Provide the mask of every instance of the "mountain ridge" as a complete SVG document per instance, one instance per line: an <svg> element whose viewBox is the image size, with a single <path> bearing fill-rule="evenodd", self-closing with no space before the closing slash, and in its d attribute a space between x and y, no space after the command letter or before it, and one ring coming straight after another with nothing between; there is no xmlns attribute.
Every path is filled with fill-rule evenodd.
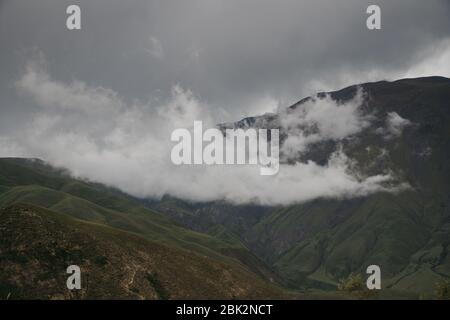
<svg viewBox="0 0 450 320"><path fill-rule="evenodd" d="M450 79L439 77L400 79L392 82L382 81L350 86L340 90L305 98L288 108L294 110L311 99L318 99L328 96L339 104L353 99L360 87L364 92L364 111L372 115L371 124L349 138L325 141L311 145L296 161L312 160L322 166L338 146L355 163L352 169L364 176L388 172L394 173L398 182L408 183L411 187L398 193L381 192L347 199L317 199L283 206L235 205L220 201L200 203L178 199L167 195L160 199L136 199L114 189L87 181L75 180L64 169L53 169L40 160L0 159L0 206L8 206L30 201L52 210L138 234L149 240L195 252L237 268L243 268L263 281L284 284L291 290L336 290L339 281L354 273L364 274L367 266L373 264L380 265L382 273L382 288L400 296L432 295L436 284L450 278L450 164ZM246 128L260 124L276 127L278 115L272 114L247 118L233 124L234 127ZM386 135L387 122L394 113L410 123L395 135ZM283 132L285 140L290 132Z"/></svg>
<svg viewBox="0 0 450 320"><path fill-rule="evenodd" d="M345 152L355 163L354 169L366 176L390 171L395 173L398 183L408 183L410 188L398 194L381 193L349 199L315 199L305 203L274 207L259 217L255 224L253 218L246 219L244 206L236 206L233 213L228 213L231 209L223 211L226 216L217 218L216 210L224 205L219 203L200 204L185 215L168 213L181 223L187 220L192 225L192 219L198 215L199 225L205 225L210 211L215 218L210 220L210 226L219 221L232 231L238 229L244 242L294 287L301 288L313 286L335 288L339 280L353 272L364 273L367 265L376 264L381 266L386 287L402 291L431 294L436 283L449 278L448 237L448 223L450 215L450 168L448 164L450 145L450 79L442 77L426 77L367 83L349 86L343 89L301 99L287 109L293 110L313 99L319 99L328 96L339 104L351 100L362 87L364 94L364 111L373 115L372 124L350 139L338 141L325 141L312 146L300 157L300 161L311 160L323 165L339 143ZM227 126L237 128L264 127L279 128L276 113L246 118ZM398 136L385 136L381 130L386 124L389 114L395 114L412 124L405 127ZM236 227L236 221L248 221ZM249 223L253 225L244 230L241 228ZM280 136L285 139L288 134L281 132ZM166 212L160 203L160 211Z"/></svg>

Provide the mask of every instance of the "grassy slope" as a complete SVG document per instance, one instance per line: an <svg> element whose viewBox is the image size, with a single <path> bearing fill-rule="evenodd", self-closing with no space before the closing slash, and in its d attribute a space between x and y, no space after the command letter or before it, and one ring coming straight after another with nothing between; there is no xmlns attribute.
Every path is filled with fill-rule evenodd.
<svg viewBox="0 0 450 320"><path fill-rule="evenodd" d="M441 78L425 78L423 79L403 80L391 83L383 82L363 85L369 97L368 107L375 116L381 118L388 112L396 112L413 123L403 131L403 135L387 142L373 132L381 122L366 131L355 140L343 145L345 152L357 161L358 167L368 174L374 174L386 168L392 169L400 176L400 180L408 182L413 189L397 194L378 194L351 200L318 200L277 210L254 226L249 235L257 252L276 267L295 286L313 285L328 286L351 272L363 272L369 264L380 264L383 273L384 287L412 292L431 294L437 281L450 277L450 260L448 254L450 239L450 197L450 129L450 80ZM331 94L335 99L344 100L354 96L355 86ZM389 151L387 157L379 157L382 149ZM423 155L424 150L431 150L427 156ZM367 151L366 146L371 146L371 152Z"/></svg>
<svg viewBox="0 0 450 320"><path fill-rule="evenodd" d="M244 233L247 224L238 228L231 223L211 229L207 225L203 226L212 236L189 233L173 238L176 230L173 223L114 190L81 181L74 181L38 164L15 159L0 160L0 199L12 199L18 194L25 195L20 189L36 185L69 196L69 200L59 201L54 204L56 209L69 212L74 207L72 214L79 214L78 208L83 208L97 219L102 219L136 232L133 228L144 228L138 214L151 215L151 222L157 225L146 235L163 242L180 244L186 248L193 246L208 256L232 251L233 247L239 247L242 253L248 252L239 240L245 238L258 255L278 269L294 287L310 286L328 289L333 287L338 279L352 272L362 272L368 264L377 264L382 266L383 287L418 293L430 293L437 280L450 277L449 235L450 231L449 207L450 155L449 105L450 97L450 81L440 78L428 78L415 80L404 80L391 83L382 82L363 85L369 94L369 107L374 116L382 117L392 110L415 123L407 128L399 139L387 142L372 132L365 132L362 136L344 147L347 154L357 160L359 166L368 174L376 174L380 168L395 168L400 174L401 178L411 184L414 189L397 195L379 194L357 199L340 201L318 200L305 204L278 209L253 225L250 231ZM354 96L355 86L331 94L335 99L345 100ZM380 155L383 148L389 150L389 157L372 165L372 161ZM190 215L190 207L176 202L173 209ZM420 155L428 148L433 151L429 157ZM159 228L167 222L169 226L166 234ZM371 154L366 151L366 145L375 146ZM248 262L249 254L239 260ZM52 199L60 195L44 196ZM218 241L212 244L207 239ZM18 185L19 189L9 189Z"/></svg>
<svg viewBox="0 0 450 320"><path fill-rule="evenodd" d="M22 159L0 159L0 185L6 186L0 191L0 206L6 206L18 203L28 203L40 206L58 212L68 214L79 219L108 225L112 227L139 234L151 240L186 249L232 264L238 265L242 264L254 272L269 279L276 280L276 276L239 241L224 241L209 235L192 231L177 225L168 218L145 207L138 201L116 190L101 185L74 179L62 172L46 166L38 161L29 161Z"/></svg>
<svg viewBox="0 0 450 320"><path fill-rule="evenodd" d="M289 213L279 212L257 226L260 230L257 235L265 234L262 230L270 230L268 244L274 239L287 239L286 234L291 234L294 246L289 247L276 258L274 264L284 276L294 283L313 284L304 279L313 280L333 284L351 272L364 272L366 267L371 264L379 264L383 272L384 287L419 292L431 292L436 282L443 274L448 277L448 261L444 259L450 238L448 233L449 223L430 225L426 210L419 201L410 201L419 195L405 193L401 196L394 196L386 194L379 194L361 202L335 225L333 220L339 213L338 207L343 204L335 201L327 201L319 207L300 206L291 209ZM309 226L300 240L295 238L295 228L288 225ZM435 269L446 270L440 274ZM276 242L274 248L279 248Z"/></svg>
<svg viewBox="0 0 450 320"><path fill-rule="evenodd" d="M356 161L355 169L365 175L377 175L390 169L398 181L410 183L411 190L397 194L382 193L350 200L332 200L320 199L304 204L278 208L260 215L252 215L250 208L236 207L228 211L219 205L211 205L209 210L174 199L158 204L167 212L189 228L196 219L202 219L203 229L225 239L241 238L260 257L271 265L294 287L313 287L334 290L337 281L352 272L364 272L367 265L376 264L382 267L383 288L391 288L388 294L404 296L424 293L429 297L437 282L450 277L449 235L450 223L450 105L450 79L431 77L390 82L384 81L362 85L367 95L367 110L373 117L373 124L351 140L340 141L346 154ZM395 112L412 122L400 135L388 141L376 129L386 126L386 114ZM312 147L303 158L323 163L336 148L336 144L332 142ZM352 86L330 94L335 99L341 101L349 100L355 95L356 87ZM223 226L216 227L218 220Z"/></svg>
<svg viewBox="0 0 450 320"><path fill-rule="evenodd" d="M183 299L213 298L217 299L252 298L281 298L286 296L279 288L263 280L242 266L227 264L220 260L149 240L135 234L98 224L75 219L67 215L51 211L31 205L20 204L0 209L0 270L0 298L21 299L66 299L70 298L85 299L111 298L118 299ZM73 264L80 266L82 273L82 290L69 291L66 287L66 267Z"/></svg>

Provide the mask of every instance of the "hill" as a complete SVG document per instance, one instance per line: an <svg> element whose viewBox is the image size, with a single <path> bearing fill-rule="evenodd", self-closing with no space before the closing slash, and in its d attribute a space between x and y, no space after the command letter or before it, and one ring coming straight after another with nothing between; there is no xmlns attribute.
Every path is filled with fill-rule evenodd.
<svg viewBox="0 0 450 320"><path fill-rule="evenodd" d="M364 273L367 265L378 264L382 269L383 288L408 293L432 295L437 283L450 278L450 258L448 254L450 237L450 95L450 79L439 77L429 77L389 82L385 81L356 85L337 91L306 98L288 108L288 116L305 107L313 99L319 99L327 96L340 105L353 99L360 90L364 94L363 111L370 119L370 124L361 131L343 139L329 140L313 144L294 160L299 161L312 160L319 164L325 164L330 155L339 148L353 161L352 171L361 177L388 173L395 177L395 181L410 186L401 192L395 193L380 192L350 199L317 199L303 203L278 207L232 206L217 202L202 204L185 203L181 200L166 198L154 206L186 226L197 225L199 231L206 231L219 221L224 229L235 234L262 259L270 265L294 288L320 288L334 291L338 282L352 273ZM283 143L290 134L280 125L279 114L270 114L262 116L246 118L236 123L222 125L243 128L263 126L279 128ZM397 131L388 126L395 121L406 124Z"/></svg>
<svg viewBox="0 0 450 320"><path fill-rule="evenodd" d="M133 233L153 242L193 253L219 261L231 267L244 268L269 283L281 281L274 272L252 253L248 249L243 243L235 239L221 239L205 233L196 232L182 227L169 218L146 207L140 201L117 190L103 185L72 178L66 171L52 167L39 160L5 158L0 160L0 207L7 207L18 204L32 205L88 222L106 226ZM13 234L6 234L6 238Z"/></svg>
<svg viewBox="0 0 450 320"><path fill-rule="evenodd" d="M236 297L274 297L286 294L294 298L315 297L314 292L320 292L318 297L334 297L338 282L352 274L364 274L368 265L380 265L382 276L382 297L433 297L436 284L450 279L450 162L450 78L429 77L389 82L385 81L356 85L337 91L305 98L288 108L285 117L301 116L312 100L327 97L339 105L347 103L363 91L362 110L369 123L350 136L322 140L312 144L285 163L312 161L324 166L333 153L340 149L351 161L351 172L358 179L379 174L390 174L393 178L391 184L405 186L396 192L379 191L371 194L338 198L323 198L277 206L263 206L255 204L235 205L221 201L197 203L166 196L161 199L136 199L113 188L88 181L73 178L65 170L54 168L39 160L21 159L0 159L0 206L5 224L12 214L23 214L29 221L35 213L45 218L43 229L53 228L47 218L58 214L64 219L58 227L79 228L90 231L86 234L104 239L98 250L104 252L113 245L115 249L104 254L94 253L86 257L91 266L95 256L107 256L115 250L126 260L137 261L139 254L129 246L146 246L173 251L173 257L192 254L194 261L187 261L180 269L191 270L191 265L203 265L197 273L187 275L196 279L204 275L206 282L219 280L207 272L214 266L219 274L226 268L232 273L228 291L220 295L215 286L202 297L232 297L235 289L242 293ZM280 113L244 119L236 123L219 125L245 128L261 126L279 128L282 145L292 132L281 126ZM29 240L46 235L34 235L25 222L17 221L11 232L2 234L2 246L16 239L25 230L24 236ZM164 278L139 287L143 297L158 297L156 287L169 281ZM180 284L184 291L165 289L160 298L168 291L171 297L194 297L188 286L192 285L187 278ZM111 291L119 297L131 297L129 291L120 286ZM104 237L104 229L118 234L119 242ZM14 273L10 270L2 281L9 289ZM62 236L55 228L53 241L59 244ZM234 272L244 274L256 287L250 288L247 281ZM13 256L8 261L16 261L15 268L20 268L20 258ZM315 133L317 126L307 124L305 130ZM12 253L26 245L20 239ZM294 291L280 291L279 283ZM70 246L65 246L60 252L71 252ZM51 256L43 253L43 264ZM158 268L167 268L162 259ZM38 261L30 255L27 261ZM158 271L144 263L149 270ZM298 290L309 292L306 296ZM127 271L130 266L122 265Z"/></svg>
<svg viewBox="0 0 450 320"><path fill-rule="evenodd" d="M0 259L0 297L11 299L192 299L280 298L284 295L281 289L265 281L241 266L227 264L222 261L147 239L132 233L122 231L99 224L78 220L64 214L53 212L36 206L21 204L0 209L0 252L2 259ZM74 264L81 268L81 290L68 290L66 286L67 277L66 268Z"/></svg>

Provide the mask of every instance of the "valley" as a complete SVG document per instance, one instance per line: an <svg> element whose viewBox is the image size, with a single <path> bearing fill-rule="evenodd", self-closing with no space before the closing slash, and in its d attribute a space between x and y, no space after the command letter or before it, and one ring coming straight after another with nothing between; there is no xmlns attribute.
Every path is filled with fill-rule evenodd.
<svg viewBox="0 0 450 320"><path fill-rule="evenodd" d="M323 165L339 147L352 161L352 171L361 178L379 174L389 174L394 178L386 184L386 189L402 185L397 191L381 191L359 196L348 195L340 198L324 197L288 205L234 204L224 201L194 202L166 195L161 199L140 199L108 186L71 176L67 170L55 168L39 159L0 158L0 297L43 299L85 299L108 298L135 299L289 299L350 298L336 291L341 280L353 274L363 274L368 265L380 265L382 277L381 298L434 298L436 284L450 279L450 165L450 79L432 77L369 83L350 87L328 94L332 99L342 103L352 98L361 87L365 95L364 109L373 119L362 131L343 139L324 141L310 145L306 151L284 162L311 160ZM77 263L89 276L89 287L76 292L65 289L65 267ZM258 127L261 123L280 130L281 144L290 136L283 130L275 114L245 119L229 126L240 128ZM410 122L400 131L387 134L388 124L394 113ZM294 110L308 101L307 97L289 108Z"/></svg>

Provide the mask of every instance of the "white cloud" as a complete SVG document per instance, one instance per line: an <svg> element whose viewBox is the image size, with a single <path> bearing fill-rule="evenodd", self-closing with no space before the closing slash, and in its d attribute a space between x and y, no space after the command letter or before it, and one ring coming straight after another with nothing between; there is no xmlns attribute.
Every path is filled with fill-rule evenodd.
<svg viewBox="0 0 450 320"><path fill-rule="evenodd" d="M385 128L379 128L377 129L377 133L383 135L384 138L388 140L391 139L398 137L402 134L404 128L412 124L412 122L408 120L401 117L398 113L394 112L389 112L386 117L385 124Z"/></svg>
<svg viewBox="0 0 450 320"><path fill-rule="evenodd" d="M387 121L387 126L388 130L392 135L396 136L400 135L405 127L411 125L411 121L408 120L403 118L395 112L390 112L389 114L388 112L386 123Z"/></svg>
<svg viewBox="0 0 450 320"><path fill-rule="evenodd" d="M74 81L68 84L52 81L46 71L42 62L31 61L27 66L25 73L20 80L16 82L16 88L22 93L28 94L32 98L42 107L47 108L57 108L72 111L83 111L92 114L101 114L111 112L118 112L123 108L123 104L114 91L100 87L88 87L85 83L78 81Z"/></svg>
<svg viewBox="0 0 450 320"><path fill-rule="evenodd" d="M9 138L0 136L0 157L12 157L10 156L19 157L29 157L29 155L13 141Z"/></svg>
<svg viewBox="0 0 450 320"><path fill-rule="evenodd" d="M352 197L389 189L383 186L392 179L390 175L378 175L370 177L359 177L352 173L352 162L341 151L335 152L324 167L311 161L292 165L282 165L277 176L261 176L257 166L176 166L171 163L170 152L173 145L169 140L172 129L192 126L194 120L203 120L204 126L213 126L214 122L208 111L208 107L198 100L191 92L175 85L170 99L156 106L138 103L127 105L119 95L111 90L102 88L92 88L81 82L75 82L67 84L53 80L44 68L31 64L16 85L20 92L29 96L39 105L39 112L27 126L18 128L0 141L0 151L2 155L23 155L41 158L54 165L68 168L75 175L117 187L133 195L141 197L159 197L165 194L198 201L223 200L238 203L248 203L252 202L269 205L298 203L320 197ZM297 134L296 146L292 141L290 148L300 150L313 141L328 139L339 140L358 132L366 126L367 119L359 113L362 97L360 93L349 103L337 105L328 97L310 102L294 111L290 117L286 114L281 118L283 125ZM310 135L305 135L301 128L316 131Z"/></svg>
<svg viewBox="0 0 450 320"><path fill-rule="evenodd" d="M338 141L357 133L369 125L370 115L365 115L361 109L364 99L362 90L358 90L357 93L353 99L342 104L338 104L327 95L323 97L316 97L298 106L294 109L286 109L280 113L279 119L281 127L288 133L288 137L284 143L281 151L288 160L297 158L298 155L306 151L309 145L323 141L330 140Z"/></svg>
<svg viewBox="0 0 450 320"><path fill-rule="evenodd" d="M419 54L418 53L417 62L410 67L405 73L402 77L405 78L411 78L429 76L437 76L450 77L450 39L446 39L424 50Z"/></svg>
<svg viewBox="0 0 450 320"><path fill-rule="evenodd" d="M152 35L149 39L149 44L148 48L145 49L148 53L154 57L159 59L163 59L164 57L164 50L162 45L159 39L153 36Z"/></svg>

